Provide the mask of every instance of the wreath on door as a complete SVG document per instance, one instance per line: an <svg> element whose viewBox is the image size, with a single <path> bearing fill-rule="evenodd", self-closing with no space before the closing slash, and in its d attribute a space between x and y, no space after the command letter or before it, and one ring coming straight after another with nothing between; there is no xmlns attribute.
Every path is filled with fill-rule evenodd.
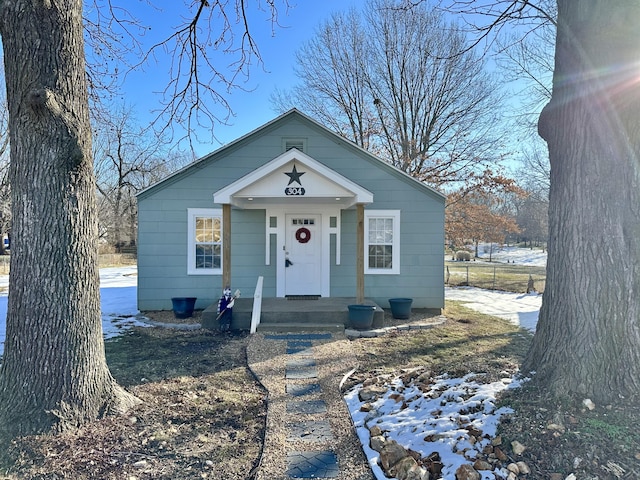
<svg viewBox="0 0 640 480"><path fill-rule="evenodd" d="M311 234L310 230L304 227L300 228L296 231L295 236L298 242L303 244L309 242L310 238L311 238Z"/></svg>

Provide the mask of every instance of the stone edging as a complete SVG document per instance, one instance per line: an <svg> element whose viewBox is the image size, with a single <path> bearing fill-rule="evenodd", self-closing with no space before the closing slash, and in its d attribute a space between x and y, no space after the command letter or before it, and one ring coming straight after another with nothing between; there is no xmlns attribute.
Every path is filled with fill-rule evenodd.
<svg viewBox="0 0 640 480"><path fill-rule="evenodd" d="M394 326L368 330L356 330L345 327L344 334L348 339L363 338L373 338L383 336L391 332L413 330L423 330L433 328L442 325L447 320L443 318L439 318L435 321L427 324L405 324ZM155 321L143 316L136 316L136 319L151 326L165 328L169 328L179 330L197 330L202 328L200 323L189 324L177 323L168 323Z"/></svg>
<svg viewBox="0 0 640 480"><path fill-rule="evenodd" d="M432 328L444 324L446 320L445 318L438 318L437 321L426 324L406 324L369 330L363 330L345 329L344 333L349 339L362 338L374 338L383 336L390 332L414 330L423 330Z"/></svg>
<svg viewBox="0 0 640 480"><path fill-rule="evenodd" d="M201 324L199 323L190 324L186 323L171 323L161 322L155 321L143 316L135 316L136 320L154 327L168 328L178 330L197 330L202 328Z"/></svg>

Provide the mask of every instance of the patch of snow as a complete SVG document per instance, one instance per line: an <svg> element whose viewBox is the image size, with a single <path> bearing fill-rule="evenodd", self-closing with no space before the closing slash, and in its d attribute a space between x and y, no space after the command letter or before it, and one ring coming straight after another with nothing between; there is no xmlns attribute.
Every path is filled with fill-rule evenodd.
<svg viewBox="0 0 640 480"><path fill-rule="evenodd" d="M516 325L533 332L535 331L542 300L542 295L536 293L526 294L487 290L470 287L446 287L445 292L445 298L462 302L468 307L482 313L491 315L505 319ZM492 260L496 262L506 262L536 266L546 266L547 253L540 250L532 250L527 248L505 247L493 244ZM484 259L488 260L488 245L480 244L479 249L479 255Z"/></svg>
<svg viewBox="0 0 640 480"><path fill-rule="evenodd" d="M482 375L469 374L462 378L436 377L428 390L415 384L404 385L399 376L387 384L387 392L369 405L373 408L369 412L360 411L363 404L358 395L363 386L357 385L347 392L344 397L353 420L359 438L377 480L387 479L379 463L379 453L371 448L369 429L377 425L383 432L385 438L394 440L404 447L420 453L423 458L437 451L443 464L442 479L455 478L455 471L464 463L470 464L496 434L500 418L513 412L507 407L496 408L496 395L505 389L520 387L520 381L501 381L490 383L481 383ZM481 441L472 442L470 432L465 428L470 426L482 431L483 435ZM499 472L480 472L483 479L503 478ZM399 401L391 396L400 393L404 401Z"/></svg>
<svg viewBox="0 0 640 480"><path fill-rule="evenodd" d="M478 248L478 256L480 260L489 261L490 256L492 262L505 263L513 263L521 265L536 266L545 267L547 262L547 252L539 249L534 249L511 246L505 246L494 244L492 252L489 244L480 244ZM471 247L474 252L476 247Z"/></svg>
<svg viewBox="0 0 640 480"><path fill-rule="evenodd" d="M516 325L533 332L535 331L543 296L536 293L527 294L487 290L471 287L446 287L445 292L445 298L462 302L465 306L482 313L505 319Z"/></svg>

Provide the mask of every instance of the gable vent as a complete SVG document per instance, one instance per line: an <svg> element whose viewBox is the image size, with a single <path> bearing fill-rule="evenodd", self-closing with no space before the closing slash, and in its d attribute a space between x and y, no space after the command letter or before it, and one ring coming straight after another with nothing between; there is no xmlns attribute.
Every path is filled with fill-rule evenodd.
<svg viewBox="0 0 640 480"><path fill-rule="evenodd" d="M284 138L283 141L284 147L284 151L288 151L294 148L304 153L306 149L306 139L302 138Z"/></svg>

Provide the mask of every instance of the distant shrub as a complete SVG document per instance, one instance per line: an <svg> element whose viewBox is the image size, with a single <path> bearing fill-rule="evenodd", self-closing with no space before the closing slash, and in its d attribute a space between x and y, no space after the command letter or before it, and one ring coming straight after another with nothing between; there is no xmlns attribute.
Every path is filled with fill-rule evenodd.
<svg viewBox="0 0 640 480"><path fill-rule="evenodd" d="M116 250L114 246L105 242L100 244L98 253L101 255L108 254L112 254L116 253Z"/></svg>
<svg viewBox="0 0 640 480"><path fill-rule="evenodd" d="M459 261L470 261L471 259L471 253L467 251L461 250L456 252L456 260Z"/></svg>

